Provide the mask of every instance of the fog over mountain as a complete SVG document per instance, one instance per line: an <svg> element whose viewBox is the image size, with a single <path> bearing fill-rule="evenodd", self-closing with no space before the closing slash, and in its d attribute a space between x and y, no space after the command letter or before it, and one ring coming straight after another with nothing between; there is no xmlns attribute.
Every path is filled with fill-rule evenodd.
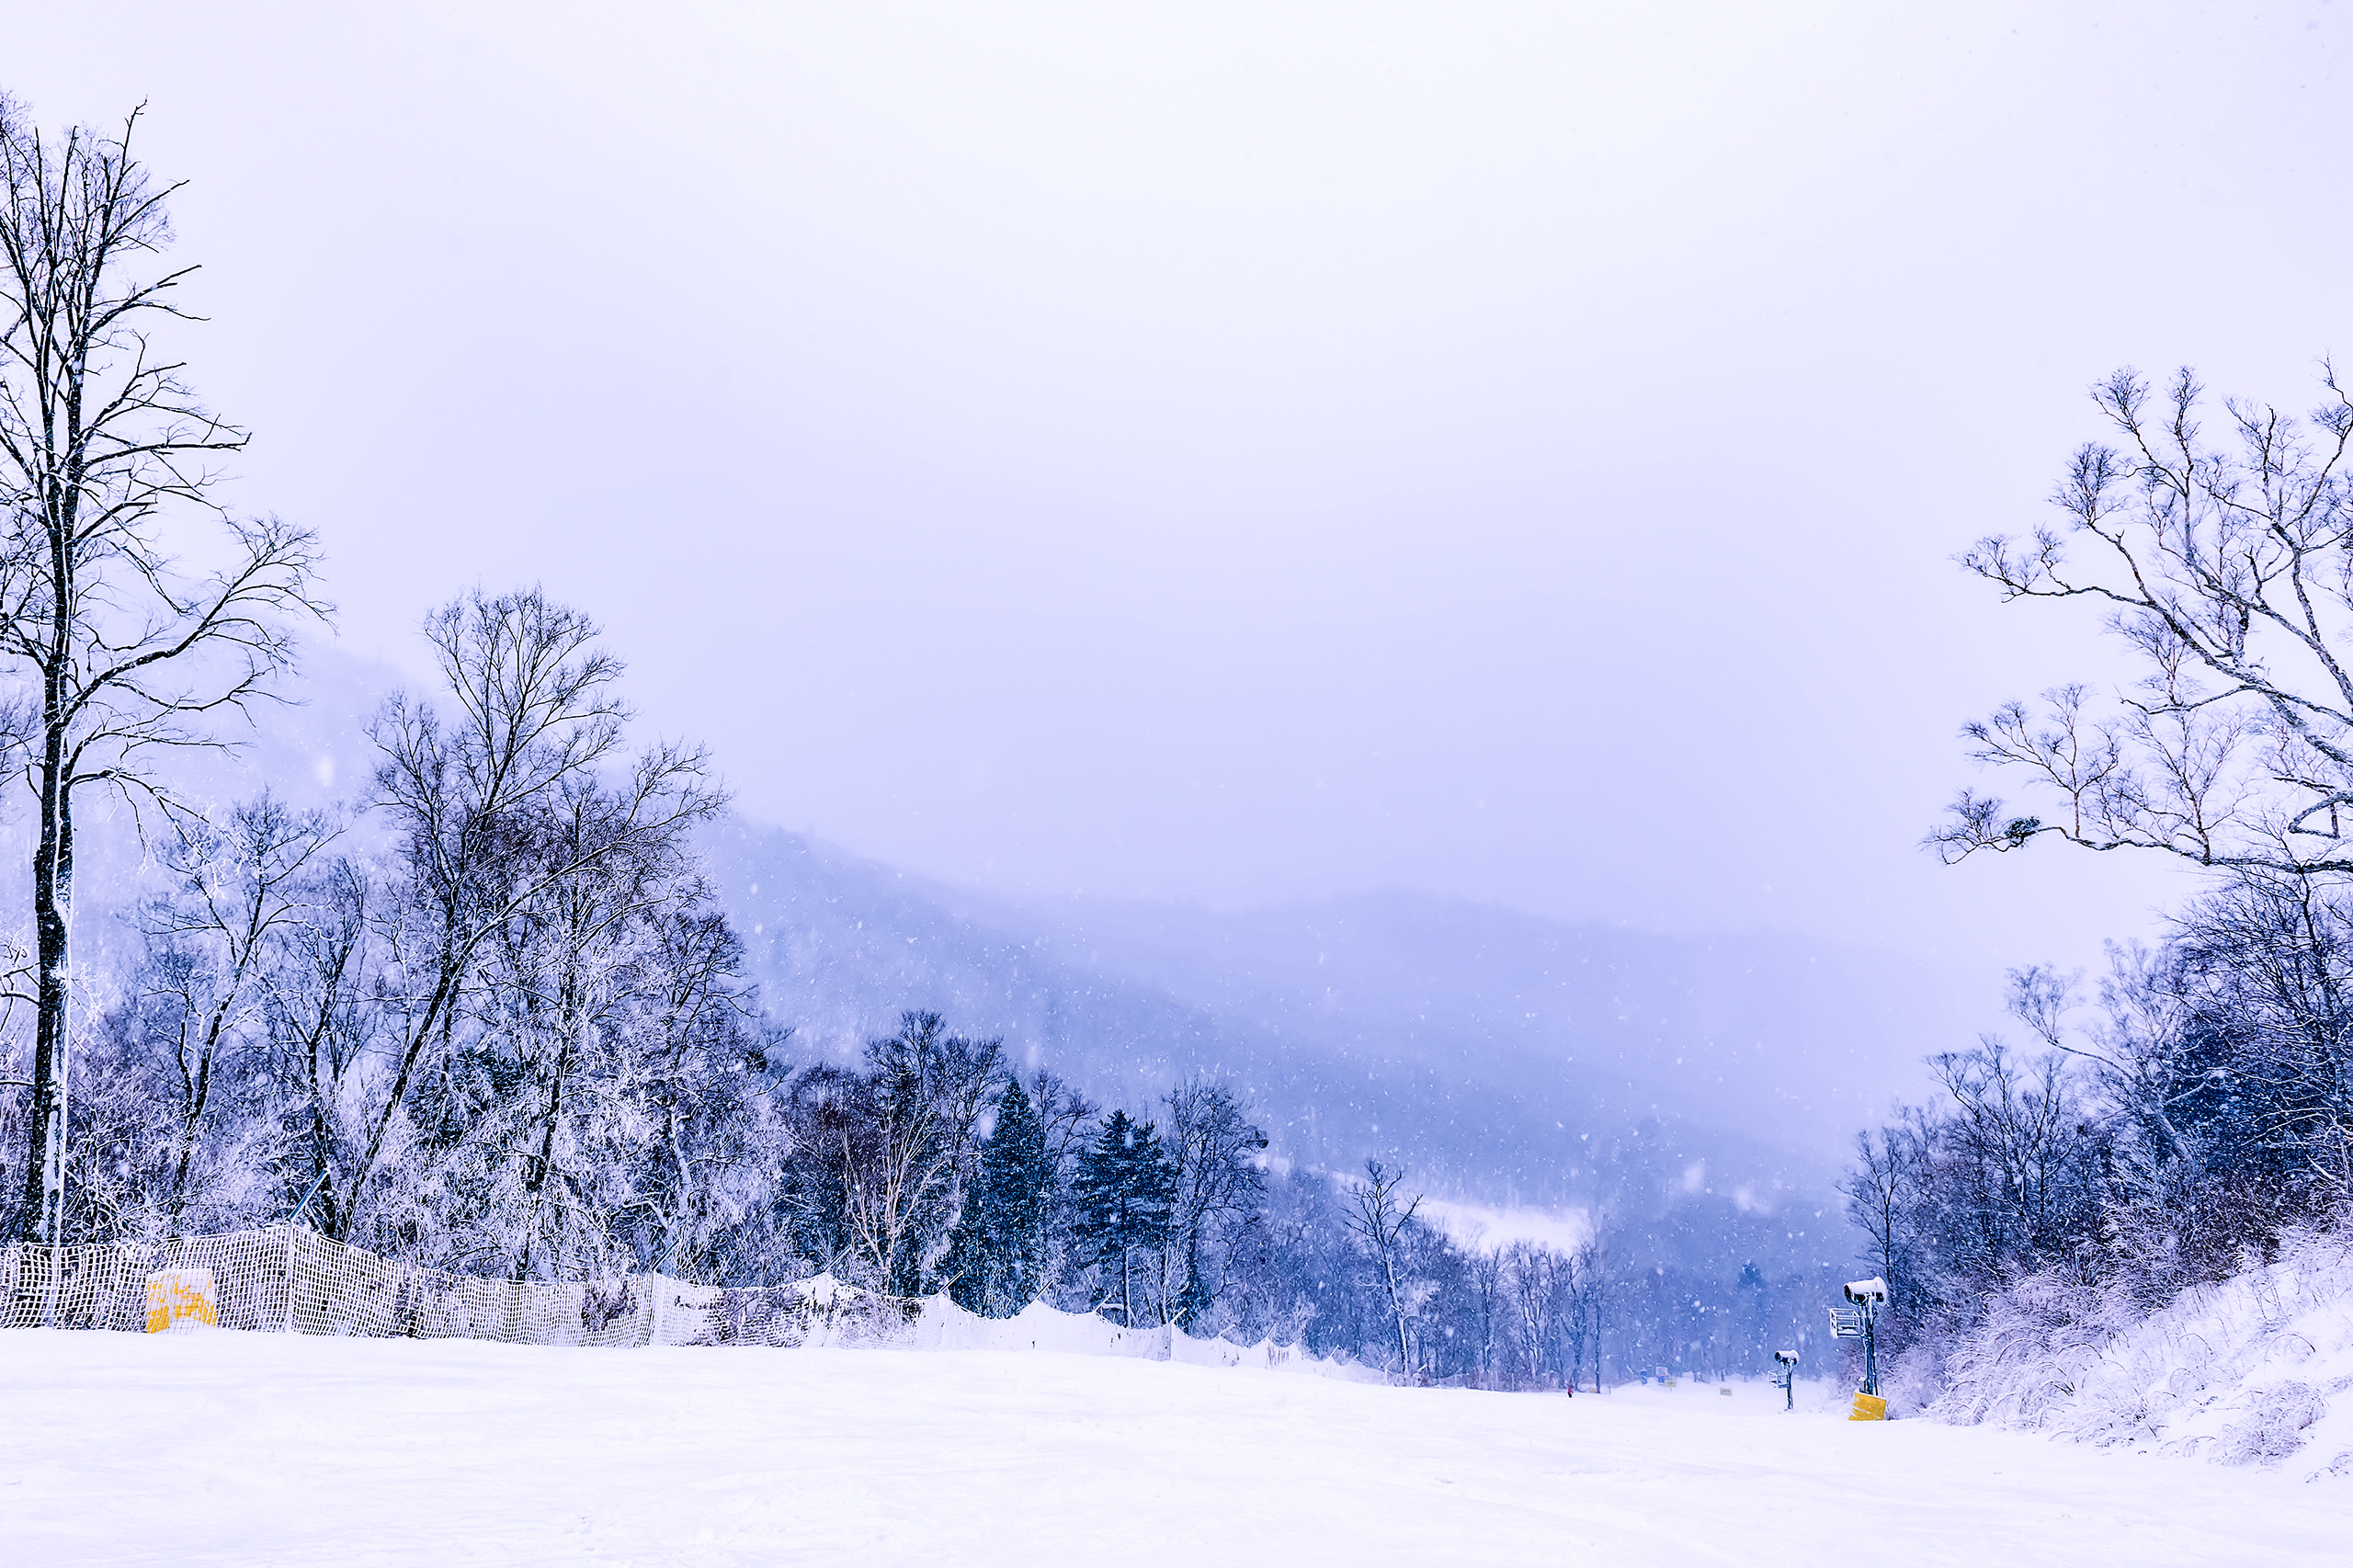
<svg viewBox="0 0 2353 1568"><path fill-rule="evenodd" d="M1726 1230L1756 1233L1745 1245L1793 1263L1844 1256L1847 1244L1817 1221L1851 1129L1905 1085L1921 1052L1963 1040L1975 1003L1964 978L1914 959L1755 934L1682 937L1560 924L1512 910L1390 890L1244 911L1076 899L1018 901L933 884L789 832L736 819L708 835L714 881L746 940L767 1006L808 1052L846 1058L909 1006L940 1010L961 1030L1004 1036L1016 1061L1051 1067L1099 1096L1141 1107L1188 1074L1222 1074L1241 1083L1262 1111L1279 1157L1347 1170L1370 1154L1405 1164L1435 1193L1475 1208L1607 1210L1635 1229L1665 1221L1720 1250Z"/></svg>

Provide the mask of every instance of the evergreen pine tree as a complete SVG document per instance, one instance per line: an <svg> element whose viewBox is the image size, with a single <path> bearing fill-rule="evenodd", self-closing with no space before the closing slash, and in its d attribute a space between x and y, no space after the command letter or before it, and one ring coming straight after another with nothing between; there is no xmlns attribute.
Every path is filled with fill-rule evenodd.
<svg viewBox="0 0 2353 1568"><path fill-rule="evenodd" d="M969 1311L987 1317L1011 1317L1036 1299L1043 1283L1045 1230L1057 1174L1041 1123L1017 1076L1000 1097L994 1127L982 1147L977 1175L951 1239L944 1267L951 1299Z"/></svg>
<svg viewBox="0 0 2353 1568"><path fill-rule="evenodd" d="M1175 1175L1153 1123L1136 1123L1122 1111L1115 1109L1094 1143L1081 1156L1074 1188L1078 1211L1074 1232L1083 1263L1097 1268L1094 1304L1097 1310L1115 1304L1124 1324L1135 1324L1132 1258L1136 1252L1158 1249L1166 1240Z"/></svg>

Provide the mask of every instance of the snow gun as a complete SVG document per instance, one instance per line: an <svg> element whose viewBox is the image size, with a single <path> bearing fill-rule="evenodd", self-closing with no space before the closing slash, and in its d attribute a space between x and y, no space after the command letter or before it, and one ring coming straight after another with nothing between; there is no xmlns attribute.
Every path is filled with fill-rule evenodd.
<svg viewBox="0 0 2353 1568"><path fill-rule="evenodd" d="M1876 1366L1876 1315L1887 1300L1887 1286L1883 1277L1847 1283L1843 1290L1850 1307L1831 1309L1834 1338L1862 1339L1865 1352L1865 1374L1863 1383L1854 1399L1849 1420L1886 1420L1886 1401L1881 1394Z"/></svg>

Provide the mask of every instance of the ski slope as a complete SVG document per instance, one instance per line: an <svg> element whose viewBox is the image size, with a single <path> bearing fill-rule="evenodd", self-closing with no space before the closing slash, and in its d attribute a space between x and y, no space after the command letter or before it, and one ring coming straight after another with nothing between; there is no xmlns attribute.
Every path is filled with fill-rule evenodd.
<svg viewBox="0 0 2353 1568"><path fill-rule="evenodd" d="M932 1564L1194 1563L1768 1564L1863 1561L1913 1564L2342 1563L2353 1557L2353 1485L1931 1423L1848 1424L1823 1405L1786 1417L1768 1387L1629 1389L1601 1398L1391 1388L1284 1372L1043 1353L653 1348L630 1351L207 1332L159 1335L0 1332L0 1561L14 1564Z"/></svg>

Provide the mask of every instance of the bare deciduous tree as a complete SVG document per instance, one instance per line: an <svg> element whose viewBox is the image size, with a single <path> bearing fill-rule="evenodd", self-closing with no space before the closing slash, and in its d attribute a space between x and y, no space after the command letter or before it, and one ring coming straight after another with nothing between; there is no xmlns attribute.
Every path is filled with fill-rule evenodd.
<svg viewBox="0 0 2353 1568"><path fill-rule="evenodd" d="M1421 1295L1405 1265L1404 1240L1422 1200L1419 1194L1405 1201L1399 1191L1405 1176L1402 1170L1392 1172L1378 1160L1367 1159L1365 1178L1351 1189L1346 1221L1372 1262L1396 1329L1404 1375L1410 1380L1415 1372L1410 1325L1419 1309Z"/></svg>
<svg viewBox="0 0 2353 1568"><path fill-rule="evenodd" d="M791 1036L791 1028L765 1024L743 974L744 947L699 880L690 895L653 920L653 978L656 1068L647 1090L648 1107L663 1156L645 1196L653 1253L665 1273L692 1278L705 1271L719 1233L767 1198L770 1182L764 1165L791 1153L790 1130L771 1118L755 1122L747 1091L722 1092L753 1074L764 1084Z"/></svg>
<svg viewBox="0 0 2353 1568"><path fill-rule="evenodd" d="M1475 1333L1474 1343L1478 1387L1495 1388L1497 1333L1506 1322L1507 1284L1501 1247L1477 1245L1474 1233L1466 1256L1464 1275L1469 1292L1472 1321Z"/></svg>
<svg viewBox="0 0 2353 1568"><path fill-rule="evenodd" d="M1848 1221L1868 1239L1863 1261L1874 1275L1890 1282L1892 1306L1897 1312L1910 1309L1913 1285L1912 1241L1905 1220L1926 1178L1923 1166L1927 1157L1928 1139L1925 1132L1909 1120L1857 1135L1855 1165L1840 1181Z"/></svg>
<svg viewBox="0 0 2353 1568"><path fill-rule="evenodd" d="M2091 1183L2086 1165L2097 1163L2098 1150L2088 1137L2087 1114L2070 1077L2065 1055L2052 1051L2029 1063L2017 1061L1999 1039L1988 1036L1975 1051L1938 1053L1929 1061L1954 1104L1953 1142L1984 1175L1975 1221L1989 1256L2068 1260L2090 1236L2093 1226L2086 1210Z"/></svg>
<svg viewBox="0 0 2353 1568"><path fill-rule="evenodd" d="M302 1152L295 1201L302 1210L316 1202L326 1234L347 1236L356 1207L336 1179L350 1165L352 1112L365 1100L364 1079L381 1047L379 1029L389 1010L380 1005L374 953L385 921L398 919L398 908L371 866L346 855L324 865L307 881L305 915L287 933L280 962L268 971L267 1062L286 1104L290 1134Z"/></svg>
<svg viewBox="0 0 2353 1568"><path fill-rule="evenodd" d="M1086 1141L1093 1122L1102 1110L1100 1105L1051 1069L1036 1068L1029 1078L1029 1092L1045 1136L1048 1150L1058 1170L1068 1170Z"/></svg>
<svg viewBox="0 0 2353 1568"><path fill-rule="evenodd" d="M872 1123L863 1131L863 1159L847 1153L860 1131L845 1128L844 1199L847 1226L861 1262L885 1291L908 1299L922 1293L930 1259L926 1252L944 1235L955 1200L978 1153L977 1130L1005 1076L1001 1040L950 1036L937 1013L911 1011L904 1015L899 1035L869 1042L870 1075L865 1099Z"/></svg>
<svg viewBox="0 0 2353 1568"><path fill-rule="evenodd" d="M1168 1239L1163 1246L1161 1296L1164 1313L1180 1327L1192 1328L1213 1306L1223 1286L1221 1243L1232 1228L1253 1221L1261 1210L1265 1182L1256 1161L1268 1143L1262 1131L1251 1124L1238 1094L1227 1085L1193 1078L1180 1085L1167 1097L1174 1178Z"/></svg>
<svg viewBox="0 0 2353 1568"><path fill-rule="evenodd" d="M188 319L174 293L193 268L141 273L171 240L166 204L178 187L157 187L131 152L138 114L112 139L81 129L46 139L14 101L0 97L0 653L21 677L5 727L7 756L38 801L38 838L32 863L34 1055L22 1234L56 1239L62 1221L72 994L71 942L76 799L93 787L177 812L153 764L168 748L216 744L211 722L244 710L292 660L289 620L326 612L313 589L313 536L280 522L235 520L222 509L214 461L244 446L245 433L204 409L154 329ZM174 532L176 543L218 563L209 575L183 571L164 536L188 523L210 524L210 539Z"/></svg>
<svg viewBox="0 0 2353 1568"><path fill-rule="evenodd" d="M1601 1392L1605 1337L1617 1320L1625 1291L1615 1233L1608 1217L1597 1214L1592 1232L1570 1255L1569 1376L1574 1384L1578 1368L1586 1363L1589 1345L1595 1392Z"/></svg>
<svg viewBox="0 0 2353 1568"><path fill-rule="evenodd" d="M476 591L434 613L426 627L456 715L406 694L395 695L370 727L381 756L373 800L397 835L395 886L373 899L372 938L381 950L376 1035L390 1071L364 1087L371 1099L329 1185L340 1184L339 1237L345 1237L412 1103L412 1091L427 1063L446 1062L489 943L564 889L590 886L629 864L671 858L683 833L723 806L701 750L659 744L629 756L622 735L628 711L613 689L623 666L597 645L598 627L535 589L493 597ZM594 802L595 833L558 831L574 805Z"/></svg>
<svg viewBox="0 0 2353 1568"><path fill-rule="evenodd" d="M1552 1367L1552 1352L1571 1307L1569 1289L1573 1273L1569 1258L1552 1249L1523 1239L1509 1244L1501 1256L1502 1289L1506 1301L1527 1381L1539 1386L1558 1369ZM1573 1368L1562 1373L1573 1378Z"/></svg>
<svg viewBox="0 0 2353 1568"><path fill-rule="evenodd" d="M2109 703L2081 683L2054 687L2038 707L2012 701L1965 730L1978 759L2004 768L2052 801L2045 815L2010 812L1998 799L1964 791L1929 842L1949 860L1983 848L2005 852L2052 835L2089 849L2147 848L2203 865L2301 876L2353 870L2353 494L2347 466L2353 441L2353 400L2325 366L2322 402L2305 420L2237 399L2222 403L2228 440L2210 443L2200 422L2205 389L2184 369L2160 395L2129 369L2115 373L2092 393L2121 440L2081 448L2053 498L2068 521L2024 540L1987 537L1961 561L2011 599L2077 600L2097 608L2137 669L2137 680Z"/></svg>
<svg viewBox="0 0 2353 1568"><path fill-rule="evenodd" d="M170 992L168 1054L177 1092L169 1186L164 1197L165 1221L176 1233L188 1198L190 1169L223 1055L263 1016L278 949L307 917L307 869L337 831L325 812L296 810L268 792L235 807L224 829L199 821L179 823L161 858L176 881L170 894L149 903L142 922L156 965L156 982Z"/></svg>

